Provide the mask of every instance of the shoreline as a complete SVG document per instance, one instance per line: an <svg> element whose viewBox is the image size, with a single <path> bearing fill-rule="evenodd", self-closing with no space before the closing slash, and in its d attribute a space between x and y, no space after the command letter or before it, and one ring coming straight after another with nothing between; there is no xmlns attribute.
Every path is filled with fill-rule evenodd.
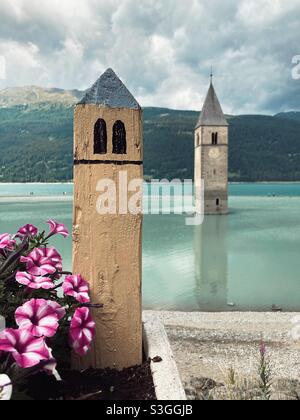
<svg viewBox="0 0 300 420"><path fill-rule="evenodd" d="M292 184L300 184L300 181L256 181L258 182L252 181L254 182L229 182L229 185L264 185L275 184L279 185Z"/></svg>
<svg viewBox="0 0 300 420"><path fill-rule="evenodd" d="M280 185L291 184L300 184L300 180L298 181L248 181L250 182L244 181L233 181L227 183L230 185L261 185L276 184ZM3 185L73 185L74 183L73 181L53 182L25 182L20 181L16 182L1 182L0 180L0 186ZM149 183L149 181L145 180L144 181L145 183Z"/></svg>
<svg viewBox="0 0 300 420"><path fill-rule="evenodd" d="M0 196L0 203L18 203L31 202L29 203L36 202L69 202L73 201L73 195L62 196L58 196L52 195L54 196Z"/></svg>
<svg viewBox="0 0 300 420"><path fill-rule="evenodd" d="M23 182L19 181L21 182L0 182L0 186L3 185L73 185L73 181L57 182ZM299 182L300 184L300 181Z"/></svg>
<svg viewBox="0 0 300 420"><path fill-rule="evenodd" d="M62 201L73 201L73 194L61 195L3 195L2 196L0 192L0 203L9 203L24 202L55 201L59 202ZM262 199L267 200L284 199L288 198L289 199L299 199L300 195L278 195L274 196L264 195L259 195L231 194L229 196L229 200L242 199ZM158 198L158 196L155 196L151 198Z"/></svg>

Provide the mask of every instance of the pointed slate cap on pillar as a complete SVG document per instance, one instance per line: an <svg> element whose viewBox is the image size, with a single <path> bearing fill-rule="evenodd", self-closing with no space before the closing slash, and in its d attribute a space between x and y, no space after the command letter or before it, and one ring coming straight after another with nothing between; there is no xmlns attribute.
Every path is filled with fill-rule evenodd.
<svg viewBox="0 0 300 420"><path fill-rule="evenodd" d="M82 105L91 104L98 105L102 105L111 108L121 108L134 109L138 110L141 109L139 104L133 96L118 77L112 69L108 69L94 84L86 93L82 100L77 104Z"/></svg>
<svg viewBox="0 0 300 420"><path fill-rule="evenodd" d="M227 126L229 125L223 113L220 103L218 99L212 82L211 83L205 101L204 105L197 124L196 127L197 128L201 126Z"/></svg>

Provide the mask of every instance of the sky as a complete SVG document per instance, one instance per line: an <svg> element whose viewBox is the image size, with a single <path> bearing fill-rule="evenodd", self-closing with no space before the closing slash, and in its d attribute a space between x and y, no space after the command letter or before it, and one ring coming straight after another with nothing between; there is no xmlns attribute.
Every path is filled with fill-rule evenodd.
<svg viewBox="0 0 300 420"><path fill-rule="evenodd" d="M300 0L109 0L1 0L0 5L0 88L31 85L69 89L87 89L109 67L113 68L138 100L142 106L157 106L178 109L201 109L208 87L211 64L213 68L215 87L225 112L233 114L258 113L274 114L281 111L300 110L300 70L294 69L298 59L292 64L293 57L298 56L300 63ZM1 65L5 61L5 76Z"/></svg>

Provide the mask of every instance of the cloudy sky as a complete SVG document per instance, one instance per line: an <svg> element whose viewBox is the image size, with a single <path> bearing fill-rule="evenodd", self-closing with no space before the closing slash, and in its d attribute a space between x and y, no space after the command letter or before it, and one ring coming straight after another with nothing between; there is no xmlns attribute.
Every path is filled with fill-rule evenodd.
<svg viewBox="0 0 300 420"><path fill-rule="evenodd" d="M143 106L163 106L181 109L200 109L208 86L210 66L214 67L215 85L224 109L227 113L272 113L300 108L300 80L292 79L292 58L300 53L300 0L94 0L0 0L0 54L6 59L6 80L0 80L0 87L34 85L72 89L87 89L108 66L116 71Z"/></svg>

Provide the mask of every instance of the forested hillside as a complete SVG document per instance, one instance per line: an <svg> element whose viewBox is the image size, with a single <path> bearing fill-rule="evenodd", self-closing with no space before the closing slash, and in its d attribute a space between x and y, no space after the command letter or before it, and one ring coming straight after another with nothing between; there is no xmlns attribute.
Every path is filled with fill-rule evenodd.
<svg viewBox="0 0 300 420"><path fill-rule="evenodd" d="M80 95L76 90L73 99L69 91L66 96L60 91L53 90L55 99L51 101L47 92L46 102L40 102L35 98L34 102L23 105L18 105L6 98L5 106L0 107L0 182L42 182L65 181L72 179L73 104ZM228 117L230 128L229 168L231 181L300 181L300 113L293 112L274 116L236 116ZM157 108L145 108L144 113L145 176L156 178L193 178L193 131L199 113L191 111L179 111Z"/></svg>

